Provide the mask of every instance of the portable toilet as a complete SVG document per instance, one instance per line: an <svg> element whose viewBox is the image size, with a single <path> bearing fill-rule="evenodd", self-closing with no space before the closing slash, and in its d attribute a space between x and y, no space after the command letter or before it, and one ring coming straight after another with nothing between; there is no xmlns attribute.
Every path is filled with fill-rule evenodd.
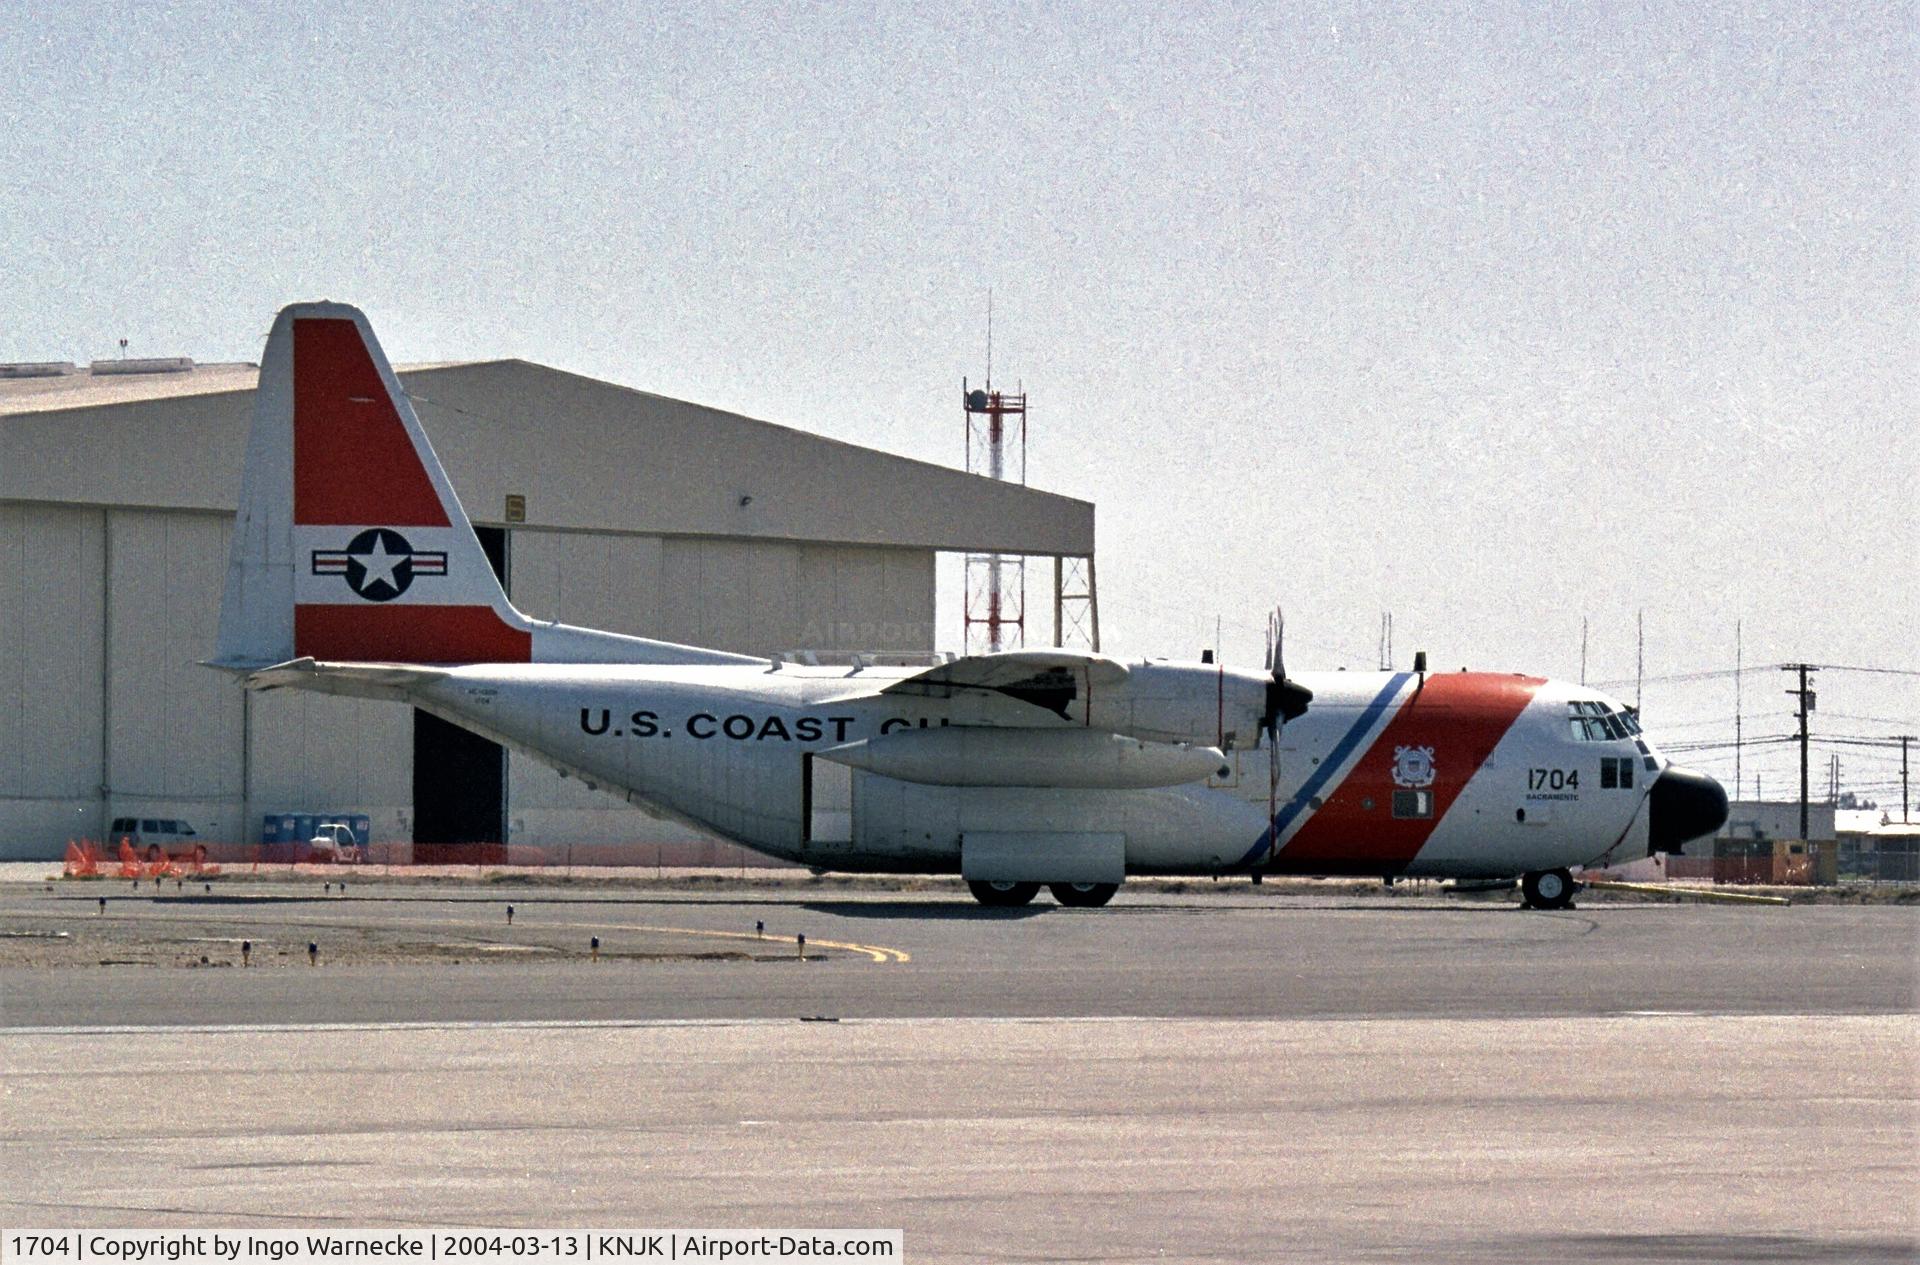
<svg viewBox="0 0 1920 1265"><path fill-rule="evenodd" d="M263 859L275 862L286 862L296 858L296 844L305 837L300 836L297 815L289 813L276 813L265 816L263 835Z"/></svg>

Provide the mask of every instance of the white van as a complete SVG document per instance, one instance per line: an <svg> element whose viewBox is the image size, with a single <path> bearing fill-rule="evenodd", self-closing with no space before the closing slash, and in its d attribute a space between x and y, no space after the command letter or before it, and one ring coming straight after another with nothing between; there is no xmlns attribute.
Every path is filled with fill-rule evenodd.
<svg viewBox="0 0 1920 1265"><path fill-rule="evenodd" d="M176 819L121 817L113 820L109 834L108 849L116 854L122 841L130 843L136 854L151 862L166 858L189 858L204 862L207 854L194 829L188 822Z"/></svg>

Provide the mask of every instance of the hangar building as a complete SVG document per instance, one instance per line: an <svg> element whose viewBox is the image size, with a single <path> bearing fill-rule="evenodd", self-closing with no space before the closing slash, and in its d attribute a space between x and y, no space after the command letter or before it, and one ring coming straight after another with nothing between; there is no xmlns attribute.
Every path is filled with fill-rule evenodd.
<svg viewBox="0 0 1920 1265"><path fill-rule="evenodd" d="M116 817L187 820L203 839L237 847L258 843L267 812L365 812L377 843L509 842L536 851L694 840L693 834L408 708L291 691L251 694L197 663L211 654L258 368L176 361L0 366L0 860L58 857L70 838L103 838ZM870 651L931 655L935 645L935 554L947 550L1092 559L1094 506L519 360L418 366L399 375L516 605L542 618L749 653L815 650L825 663Z"/></svg>

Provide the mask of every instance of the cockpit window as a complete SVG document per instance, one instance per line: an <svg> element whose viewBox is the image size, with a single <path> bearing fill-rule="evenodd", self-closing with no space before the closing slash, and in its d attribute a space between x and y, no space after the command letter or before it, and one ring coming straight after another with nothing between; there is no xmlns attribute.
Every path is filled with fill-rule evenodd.
<svg viewBox="0 0 1920 1265"><path fill-rule="evenodd" d="M1631 712L1624 710L1616 712L1607 704L1594 700L1575 700L1569 704L1569 720L1572 739L1576 741L1615 741L1624 740L1639 733L1641 729Z"/></svg>

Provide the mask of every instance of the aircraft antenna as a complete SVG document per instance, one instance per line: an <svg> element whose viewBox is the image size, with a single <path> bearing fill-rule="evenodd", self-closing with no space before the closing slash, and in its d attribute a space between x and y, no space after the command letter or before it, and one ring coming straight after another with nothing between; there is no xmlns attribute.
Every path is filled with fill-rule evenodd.
<svg viewBox="0 0 1920 1265"><path fill-rule="evenodd" d="M986 386L990 392L992 384L992 335L993 293L990 286L987 293L986 334Z"/></svg>
<svg viewBox="0 0 1920 1265"><path fill-rule="evenodd" d="M1641 713L1644 676L1644 608L1637 612L1636 692L1635 707L1636 717Z"/></svg>

